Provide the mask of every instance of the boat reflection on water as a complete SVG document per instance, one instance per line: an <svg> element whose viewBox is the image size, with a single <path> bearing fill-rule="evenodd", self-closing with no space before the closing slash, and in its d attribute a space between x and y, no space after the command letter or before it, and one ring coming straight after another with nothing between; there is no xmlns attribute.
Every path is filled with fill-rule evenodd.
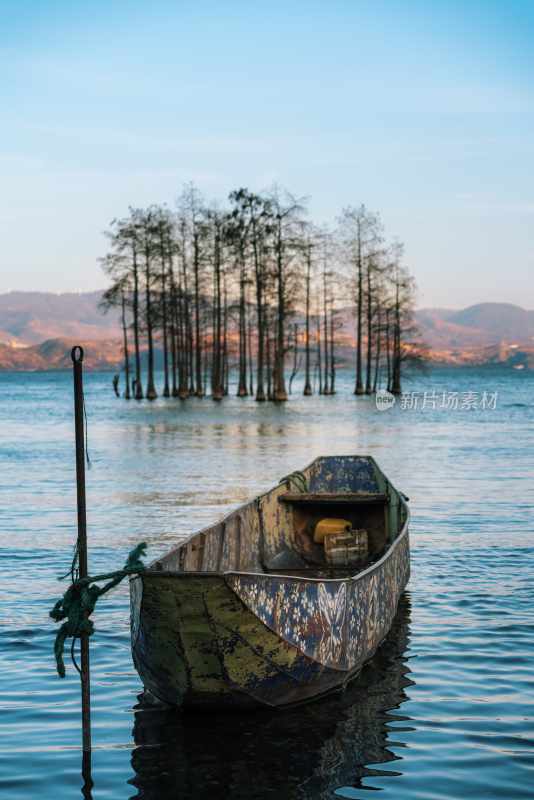
<svg viewBox="0 0 534 800"><path fill-rule="evenodd" d="M344 692L307 705L291 709L242 714L186 714L141 702L135 712L134 737L136 746L132 754L132 764L135 775L130 781L138 791L133 797L145 800L227 799L308 798L332 798L332 792L341 787L372 788L372 776L399 775L397 770L377 770L376 765L401 760L400 756L389 749L389 734L400 730L397 724L390 731L389 723L407 720L396 711L407 698L405 689L412 684L407 663L410 617L410 597L403 595L390 633L380 649L355 682Z"/></svg>

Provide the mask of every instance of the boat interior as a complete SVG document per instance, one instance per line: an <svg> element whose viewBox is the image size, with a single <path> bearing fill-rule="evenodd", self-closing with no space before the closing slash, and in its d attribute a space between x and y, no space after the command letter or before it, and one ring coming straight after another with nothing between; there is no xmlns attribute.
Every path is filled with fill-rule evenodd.
<svg viewBox="0 0 534 800"><path fill-rule="evenodd" d="M284 477L276 487L232 512L222 520L193 535L150 566L152 570L173 573L222 573L229 572L275 574L319 578L346 577L362 571L380 558L402 530L408 514L405 498L392 486L370 456L331 456L317 459L304 470Z"/></svg>

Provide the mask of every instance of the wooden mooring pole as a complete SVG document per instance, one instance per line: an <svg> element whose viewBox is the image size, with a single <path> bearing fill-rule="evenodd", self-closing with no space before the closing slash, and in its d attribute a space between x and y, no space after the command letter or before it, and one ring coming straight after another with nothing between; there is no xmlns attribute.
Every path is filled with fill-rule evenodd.
<svg viewBox="0 0 534 800"><path fill-rule="evenodd" d="M78 530L78 543L79 577L84 578L88 576L87 531L86 520L84 417L83 372L83 362L84 352L82 346L74 346L71 352L71 357L73 364L75 433L76 447L77 514ZM86 784L91 784L91 735L90 712L90 673L89 638L86 633L80 636L81 658L82 741L83 758L82 763L82 775Z"/></svg>

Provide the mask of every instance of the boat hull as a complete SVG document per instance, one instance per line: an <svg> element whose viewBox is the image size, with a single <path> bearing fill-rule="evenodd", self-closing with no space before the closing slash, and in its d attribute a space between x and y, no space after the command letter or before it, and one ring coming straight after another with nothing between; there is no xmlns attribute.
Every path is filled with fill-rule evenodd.
<svg viewBox="0 0 534 800"><path fill-rule="evenodd" d="M145 687L160 700L174 706L202 708L244 708L284 706L304 702L344 687L373 655L391 628L402 593L409 579L410 568L408 524L378 562L353 578L323 580L257 573L227 572L223 574L149 571L131 580L132 649L134 662Z"/></svg>

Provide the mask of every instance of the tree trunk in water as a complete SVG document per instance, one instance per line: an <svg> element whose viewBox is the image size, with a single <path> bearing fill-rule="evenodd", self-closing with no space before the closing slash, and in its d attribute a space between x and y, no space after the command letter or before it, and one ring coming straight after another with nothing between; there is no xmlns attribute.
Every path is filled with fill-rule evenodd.
<svg viewBox="0 0 534 800"><path fill-rule="evenodd" d="M380 306L377 309L376 344L375 359L375 367L373 385L373 393L376 394L378 386L378 381L380 368L381 346L381 319Z"/></svg>
<svg viewBox="0 0 534 800"><path fill-rule="evenodd" d="M256 393L256 401L261 402L265 402L270 396L270 367L267 355L268 341L269 334L267 326L268 313L262 301L262 308L260 314L262 324L258 323L258 357L257 370ZM265 390L265 382L266 376L268 381L267 392Z"/></svg>
<svg viewBox="0 0 534 800"><path fill-rule="evenodd" d="M334 395L335 393L335 355L334 332L334 313L331 300L330 319L330 381L329 394Z"/></svg>
<svg viewBox="0 0 534 800"><path fill-rule="evenodd" d="M255 400L263 403L266 399L264 384L264 362L265 340L265 328L262 304L263 302L260 297L257 308L258 312L257 318L258 332L257 357L256 374L256 391Z"/></svg>
<svg viewBox="0 0 534 800"><path fill-rule="evenodd" d="M391 392L395 395L400 395L402 392L401 386L400 365L400 359L396 352L393 359L392 381Z"/></svg>
<svg viewBox="0 0 534 800"><path fill-rule="evenodd" d="M369 395L372 391L371 381L372 365L372 300L371 277L371 261L368 261L367 276L367 345L366 368L366 378L365 393Z"/></svg>
<svg viewBox="0 0 534 800"><path fill-rule="evenodd" d="M255 268L256 300L257 330L258 337L257 342L256 386L256 401L262 402L266 400L264 385L264 359L265 337L264 311L263 290L263 270L260 261L256 229L254 226L253 247Z"/></svg>
<svg viewBox="0 0 534 800"><path fill-rule="evenodd" d="M293 365L291 374L289 379L289 383L288 387L290 396L292 393L292 385L295 378L298 372L299 367L298 360L298 324L294 322L293 331Z"/></svg>
<svg viewBox="0 0 534 800"><path fill-rule="evenodd" d="M267 399L272 401L273 397L273 386L272 375L271 352L271 339L270 332L267 326L266 341L266 357L267 379Z"/></svg>
<svg viewBox="0 0 534 800"><path fill-rule="evenodd" d="M143 397L143 393L141 377L141 363L140 354L139 331L139 274L137 260L137 253L135 245L133 247L133 272L134 280L133 303L134 344L135 356L135 384L134 395L136 400L141 400Z"/></svg>
<svg viewBox="0 0 534 800"><path fill-rule="evenodd" d="M243 261L243 254L240 254L241 261L240 272L239 320L239 374L237 396L242 397L247 396L247 366L246 319L245 296L245 269Z"/></svg>
<svg viewBox="0 0 534 800"><path fill-rule="evenodd" d="M185 245L182 241L183 252L182 257L182 270L183 292L181 296L183 313L182 314L183 348L182 358L183 368L183 379L179 392L179 396L184 399L194 394L193 363L194 363L193 352L193 329L191 299L189 291L187 263L187 259L185 253Z"/></svg>
<svg viewBox="0 0 534 800"><path fill-rule="evenodd" d="M203 366L203 386L207 387L209 382L210 366L212 367L212 364L210 364L210 355L208 347L206 341L205 331L203 330L204 353Z"/></svg>
<svg viewBox="0 0 534 800"><path fill-rule="evenodd" d="M326 263L323 266L323 306L324 352L324 369L323 392L326 396L330 393L329 386L329 348L328 325L327 294Z"/></svg>
<svg viewBox="0 0 534 800"><path fill-rule="evenodd" d="M165 254L162 235L160 232L161 263L162 305L162 319L163 341L164 375L164 382L163 397L170 397L169 380L168 338L167 302L167 280Z"/></svg>
<svg viewBox="0 0 534 800"><path fill-rule="evenodd" d="M166 239L167 245L168 268L169 284L170 314L170 321L169 332L171 339L171 378L172 382L171 391L171 396L178 397L177 378L177 296L175 276L173 265L173 253L171 237L168 229Z"/></svg>
<svg viewBox="0 0 534 800"><path fill-rule="evenodd" d="M249 312L248 329L248 353L249 375L249 392L250 396L254 396L254 373L253 362L252 339L252 324L251 315Z"/></svg>
<svg viewBox="0 0 534 800"><path fill-rule="evenodd" d="M219 232L217 231L215 236L214 257L214 314L213 337L212 372L212 398L215 400L221 400L224 394L224 385L222 372L221 333L222 324L221 311L221 272L220 245Z"/></svg>
<svg viewBox="0 0 534 800"><path fill-rule="evenodd" d="M359 395L364 393L362 378L362 325L363 303L363 268L361 248L361 231L360 222L358 222L358 292L357 315L357 350L356 373L356 383L354 393Z"/></svg>
<svg viewBox="0 0 534 800"><path fill-rule="evenodd" d="M306 283L305 330L305 379L303 393L306 397L312 395L312 388L310 380L310 294L311 272L311 255L310 248L308 248L307 257Z"/></svg>
<svg viewBox="0 0 534 800"><path fill-rule="evenodd" d="M390 341L390 324L389 320L390 310L388 307L386 310L385 338L386 361L387 373L387 390L390 391L391 389L391 364Z"/></svg>
<svg viewBox="0 0 534 800"><path fill-rule="evenodd" d="M178 370L177 355L177 338L178 334L177 315L177 303L176 288L173 283L171 290L171 317L172 321L170 330L171 336L171 348L172 370L172 388L171 392L173 397L178 397L177 374Z"/></svg>
<svg viewBox="0 0 534 800"><path fill-rule="evenodd" d="M122 319L123 339L124 362L125 376L125 380L126 384L124 397L126 399L130 399L130 371L129 358L127 334L125 303L124 291L121 291L121 298Z"/></svg>
<svg viewBox="0 0 534 800"><path fill-rule="evenodd" d="M200 284L199 286L200 277L199 273L200 267L200 260L198 236L198 232L194 232L194 252L193 256L194 276L195 308L195 377L196 381L195 390L196 397L204 397L202 374L202 346L200 328L201 328L200 315Z"/></svg>
<svg viewBox="0 0 534 800"><path fill-rule="evenodd" d="M154 359L153 336L152 309L152 299L150 281L151 283L150 260L150 253L147 245L145 249L145 287L146 319L148 343L148 367L147 390L146 396L148 400L153 400L157 398L157 394L154 382Z"/></svg>
<svg viewBox="0 0 534 800"><path fill-rule="evenodd" d="M278 402L282 402L287 400L287 393L285 385L285 282L283 256L282 225L280 217L278 218L277 239L276 245L277 261L277 296L278 304L275 357L273 376L273 399Z"/></svg>
<svg viewBox="0 0 534 800"><path fill-rule="evenodd" d="M192 311L190 306L190 314L188 320L187 352L188 352L187 362L188 384L188 396L195 396L194 371L194 348L193 325Z"/></svg>
<svg viewBox="0 0 534 800"><path fill-rule="evenodd" d="M401 344L400 340L401 336L400 327L400 309L399 284L397 279L396 291L395 312L394 332L393 353L392 386L390 391L396 395L402 394L401 383Z"/></svg>
<svg viewBox="0 0 534 800"><path fill-rule="evenodd" d="M185 400L189 395L188 381L189 371L189 329L187 323L187 309L185 293L179 284L178 293L178 348L178 366L179 372L178 397Z"/></svg>
<svg viewBox="0 0 534 800"><path fill-rule="evenodd" d="M223 276L223 296L224 300L223 319L223 334L222 357L222 378L223 392L224 396L227 396L229 392L229 379L228 356L228 302L227 295L226 278Z"/></svg>
<svg viewBox="0 0 534 800"><path fill-rule="evenodd" d="M321 351L322 353L321 336L321 332L320 317L318 313L316 321L317 334L317 368L319 384L318 387L318 392L320 395L324 393L323 389L322 360Z"/></svg>
<svg viewBox="0 0 534 800"><path fill-rule="evenodd" d="M180 279L178 284L179 338L178 346L179 358L179 380L178 395L181 399L185 399L193 393L189 383L192 379L193 352L192 333L191 308L188 284L188 275L186 250L187 244L185 232L182 227L181 232L181 264Z"/></svg>

